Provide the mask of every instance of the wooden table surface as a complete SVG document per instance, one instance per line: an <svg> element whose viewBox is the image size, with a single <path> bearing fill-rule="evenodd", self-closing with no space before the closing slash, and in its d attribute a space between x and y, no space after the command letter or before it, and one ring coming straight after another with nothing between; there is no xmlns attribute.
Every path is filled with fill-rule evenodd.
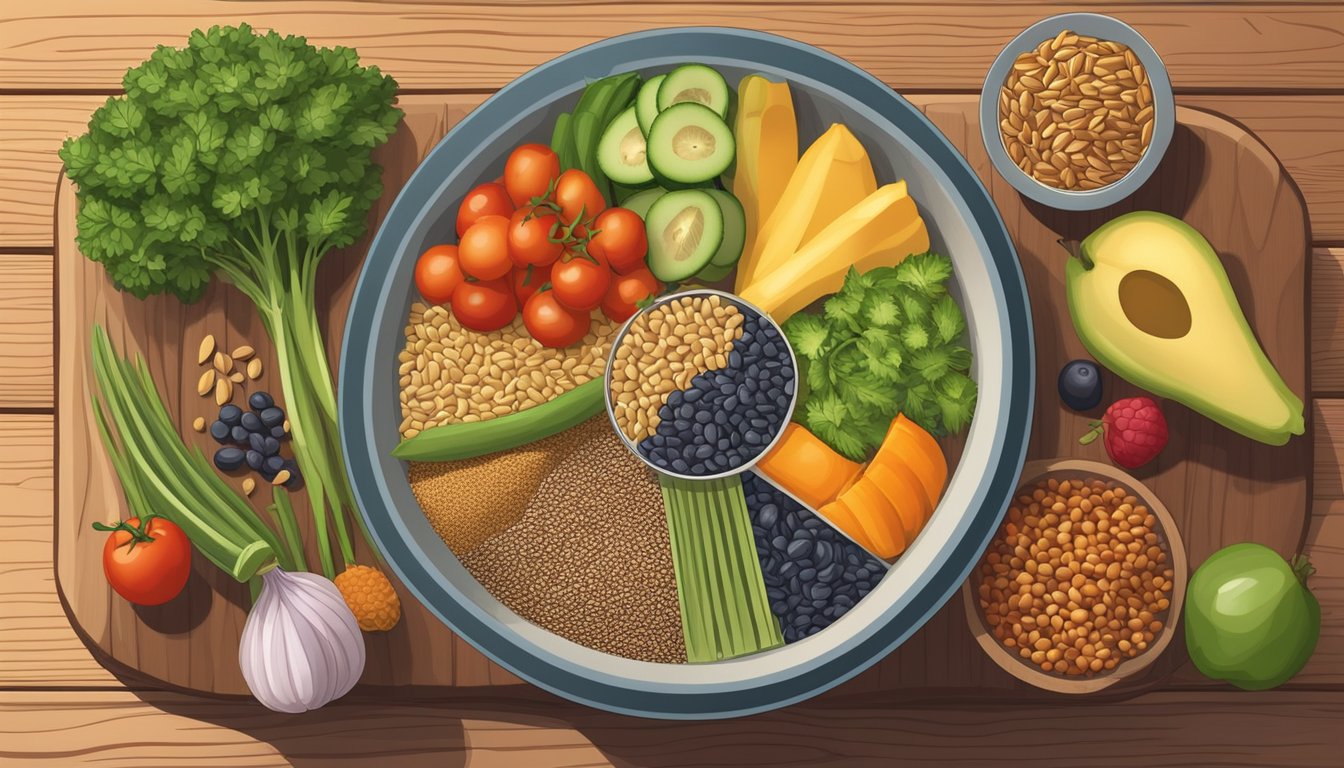
<svg viewBox="0 0 1344 768"><path fill-rule="evenodd" d="M1006 40L1037 18L1090 5L1035 2L844 3L551 1L438 4L423 2L221 2L169 0L111 3L50 0L7 4L0 12L0 765L353 765L375 760L387 765L794 765L1067 760L1104 764L1332 765L1344 746L1344 320L1344 8L1339 2L1114 2L1097 5L1137 27L1165 57L1180 103L1218 112L1257 134L1290 172L1308 205L1312 235L1309 417L1315 442L1311 521L1304 548L1319 570L1311 584L1323 607L1323 632L1316 654L1301 675L1279 690L1251 695L1179 675L1165 689L1133 699L952 706L919 694L883 695L840 691L803 705L745 720L697 724L651 722L599 713L527 688L466 690L445 698L387 704L374 690L303 716L277 716L250 702L207 699L156 690L98 666L72 628L57 594L52 564L54 445L53 208L62 138L82 131L90 111L119 88L121 74L160 43L179 44L193 27L241 21L307 35L314 43L351 45L397 78L407 94L484 96L535 64L590 41L637 29L693 23L758 28L813 43L848 58L907 94L974 94L992 57Z"/></svg>

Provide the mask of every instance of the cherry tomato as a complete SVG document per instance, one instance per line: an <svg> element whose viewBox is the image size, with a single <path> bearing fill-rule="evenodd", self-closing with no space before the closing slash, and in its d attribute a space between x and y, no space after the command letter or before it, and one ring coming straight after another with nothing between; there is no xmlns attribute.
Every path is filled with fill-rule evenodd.
<svg viewBox="0 0 1344 768"><path fill-rule="evenodd" d="M130 602L145 606L160 605L173 599L182 591L190 575L191 544L178 526L164 518L152 516L142 525L139 518L131 518L113 527L95 523L93 528L110 532L104 546L102 560L106 578L116 592Z"/></svg>
<svg viewBox="0 0 1344 768"><path fill-rule="evenodd" d="M549 265L559 257L564 249L563 243L550 241L551 235L560 236L560 227L558 217L547 208L524 207L519 209L512 215L508 232L508 240L509 252L514 264L518 266L535 265Z"/></svg>
<svg viewBox="0 0 1344 768"><path fill-rule="evenodd" d="M454 292L451 303L454 316L464 327L481 332L488 332L500 329L509 324L519 309L509 280L490 280L486 281L463 281Z"/></svg>
<svg viewBox="0 0 1344 768"><path fill-rule="evenodd" d="M604 198L590 177L579 169L570 169L561 174L557 180L554 197L561 210L560 216L563 223L572 225L581 215L581 223L588 223L605 209L606 205Z"/></svg>
<svg viewBox="0 0 1344 768"><path fill-rule="evenodd" d="M558 301L553 290L538 291L529 298L523 310L523 320L526 327L535 340L546 346L558 348L571 346L583 339L591 326L591 318L588 312L573 310L565 306Z"/></svg>
<svg viewBox="0 0 1344 768"><path fill-rule="evenodd" d="M493 280L506 276L512 268L513 263L509 255L507 238L509 219L502 216L490 215L479 218L463 235L458 245L459 265L463 273L479 280Z"/></svg>
<svg viewBox="0 0 1344 768"><path fill-rule="evenodd" d="M604 210L594 221L593 228L596 232L588 245L588 251L603 255L616 273L626 274L646 266L647 242L645 223L635 212L628 209L616 207Z"/></svg>
<svg viewBox="0 0 1344 768"><path fill-rule="evenodd" d="M535 198L545 197L560 174L560 163L557 154L547 146L539 144L526 144L518 147L512 152L506 162L504 177L504 185L515 207L521 208Z"/></svg>
<svg viewBox="0 0 1344 768"><path fill-rule="evenodd" d="M436 245L426 250L417 261L415 271L415 280L418 290L427 301L437 304L443 304L450 301L454 290L463 279L459 263L458 247L453 245Z"/></svg>
<svg viewBox="0 0 1344 768"><path fill-rule="evenodd" d="M562 260L552 265L551 280L556 299L567 307L579 311L590 311L600 305L611 281L612 276L609 267L603 258L591 254L585 255L572 252Z"/></svg>
<svg viewBox="0 0 1344 768"><path fill-rule="evenodd" d="M647 268L641 268L623 275L614 276L601 304L603 313L610 319L617 322L623 322L638 311L638 303L657 295L662 291L663 287Z"/></svg>
<svg viewBox="0 0 1344 768"><path fill-rule="evenodd" d="M514 206L504 185L497 182L488 182L479 185L469 192L459 207L456 222L456 232L459 239L474 222L485 215L511 216L514 211Z"/></svg>
<svg viewBox="0 0 1344 768"><path fill-rule="evenodd" d="M530 273L528 267L515 267L513 273L513 287L519 306L524 306L529 298L546 283L550 281L551 265L540 266L530 265Z"/></svg>

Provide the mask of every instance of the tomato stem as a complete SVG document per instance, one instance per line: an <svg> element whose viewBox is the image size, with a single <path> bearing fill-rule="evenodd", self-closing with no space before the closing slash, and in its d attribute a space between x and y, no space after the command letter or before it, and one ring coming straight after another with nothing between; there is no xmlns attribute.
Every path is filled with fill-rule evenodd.
<svg viewBox="0 0 1344 768"><path fill-rule="evenodd" d="M1305 585L1309 577L1316 573L1316 569L1310 562L1307 556L1299 554L1290 561L1290 565L1294 574L1301 584Z"/></svg>
<svg viewBox="0 0 1344 768"><path fill-rule="evenodd" d="M93 528L101 532L112 532L123 531L129 533L131 537L126 544L128 551L132 551L137 543L151 543L156 539L148 534L148 525L157 515L151 512L138 519L138 525L132 525L126 521L120 521L113 527L100 522L91 523Z"/></svg>

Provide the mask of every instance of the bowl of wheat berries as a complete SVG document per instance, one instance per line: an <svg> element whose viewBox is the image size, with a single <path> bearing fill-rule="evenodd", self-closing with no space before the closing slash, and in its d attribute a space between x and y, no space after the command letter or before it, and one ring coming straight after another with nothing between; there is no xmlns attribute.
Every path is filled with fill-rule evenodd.
<svg viewBox="0 0 1344 768"><path fill-rule="evenodd" d="M969 627L986 653L1004 670L1035 687L1060 693L1089 693L1104 689L1147 668L1160 656L1175 635L1186 586L1188 563L1181 536L1168 510L1143 483L1113 466L1084 460L1028 461L1021 483L994 538L962 589Z"/></svg>
<svg viewBox="0 0 1344 768"><path fill-rule="evenodd" d="M989 70L980 99L980 123L983 142L997 172L1024 196L1054 208L1066 210L1095 210L1129 197L1152 176L1169 145L1175 127L1175 106L1168 74L1156 51L1135 29L1112 17L1088 13L1071 13L1049 17L1027 28L1003 48Z"/></svg>

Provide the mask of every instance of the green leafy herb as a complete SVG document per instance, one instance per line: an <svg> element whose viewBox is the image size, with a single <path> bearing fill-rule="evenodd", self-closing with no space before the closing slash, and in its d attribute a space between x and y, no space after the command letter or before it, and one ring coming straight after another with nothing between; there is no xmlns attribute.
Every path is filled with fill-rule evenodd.
<svg viewBox="0 0 1344 768"><path fill-rule="evenodd" d="M784 324L785 333L798 356L806 386L800 397L799 420L820 438L849 459L862 460L879 445L892 418L901 412L934 434L956 433L966 429L974 411L977 388L968 373L972 357L965 343L966 323L961 309L947 291L946 283L953 273L949 258L928 252L910 257L899 265L859 273L851 269L840 291L825 301L821 313L797 313Z"/></svg>
<svg viewBox="0 0 1344 768"><path fill-rule="evenodd" d="M163 46L123 77L124 95L112 97L92 115L87 134L66 141L60 153L78 190L77 242L89 259L101 263L116 286L140 298L167 292L189 303L198 299L217 273L252 300L276 348L284 398L290 414L294 452L305 476L327 577L334 575L327 535L327 503L331 504L341 555L352 561L346 518L354 503L342 464L333 382L315 312L318 264L328 251L351 244L364 233L369 210L382 193L381 168L372 162L371 150L389 139L402 115L393 105L397 83L374 67L361 67L356 52L347 48L316 49L300 37L255 33L247 24L193 31L184 49Z"/></svg>

